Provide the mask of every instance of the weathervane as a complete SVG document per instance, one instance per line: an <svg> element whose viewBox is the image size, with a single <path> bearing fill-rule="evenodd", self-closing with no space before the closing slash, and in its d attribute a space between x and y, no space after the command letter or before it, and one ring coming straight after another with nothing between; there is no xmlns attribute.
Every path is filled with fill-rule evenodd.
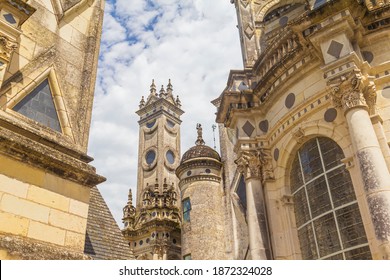
<svg viewBox="0 0 390 280"><path fill-rule="evenodd" d="M214 124L212 125L213 133L214 146L214 150L216 150L216 144L215 133L216 125Z"/></svg>

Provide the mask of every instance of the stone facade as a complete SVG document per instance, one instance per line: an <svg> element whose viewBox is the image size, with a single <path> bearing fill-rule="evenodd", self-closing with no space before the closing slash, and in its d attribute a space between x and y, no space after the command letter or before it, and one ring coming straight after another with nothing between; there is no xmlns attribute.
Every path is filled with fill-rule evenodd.
<svg viewBox="0 0 390 280"><path fill-rule="evenodd" d="M226 89L212 102L217 108L217 121L220 125L221 156L224 170L224 217L216 216L214 220L225 219L226 232L224 248L228 259L389 259L390 198L389 155L389 101L390 69L389 34L390 1L255 1L231 0L237 11L244 66L244 70L231 70ZM241 181L245 181L245 195L239 191Z"/></svg>
<svg viewBox="0 0 390 280"><path fill-rule="evenodd" d="M86 154L87 148L103 14L104 0L56 0L52 1L30 0L0 0L0 7L0 164L0 259L90 259L84 252L91 188L105 180L102 176L96 174L95 168L88 164L93 159Z"/></svg>
<svg viewBox="0 0 390 280"><path fill-rule="evenodd" d="M178 187L178 180L175 171L180 161L180 116L184 113L181 109L181 104L178 96L174 98L172 85L169 80L166 90L162 87L158 93L153 79L150 89L150 93L146 101L142 98L137 113L140 117L139 123L140 127L139 145L137 195L136 208L133 204L132 190L129 191L128 202L123 211L123 220L124 226L122 233L128 241L136 259L180 259L181 253L181 242L180 227L181 223L180 206L180 193Z"/></svg>

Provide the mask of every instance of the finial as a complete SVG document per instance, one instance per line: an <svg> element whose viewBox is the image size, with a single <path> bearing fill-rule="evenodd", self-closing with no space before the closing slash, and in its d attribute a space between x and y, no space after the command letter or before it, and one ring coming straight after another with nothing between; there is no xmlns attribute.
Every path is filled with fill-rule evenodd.
<svg viewBox="0 0 390 280"><path fill-rule="evenodd" d="M180 107L181 107L181 102L178 95L177 96L176 101L175 101L177 106Z"/></svg>
<svg viewBox="0 0 390 280"><path fill-rule="evenodd" d="M157 95L156 88L154 81L154 79L152 79L152 83L150 87L150 94L152 95L154 95L152 94Z"/></svg>
<svg viewBox="0 0 390 280"><path fill-rule="evenodd" d="M165 94L164 86L162 85L161 87L159 96L160 98L164 96Z"/></svg>
<svg viewBox="0 0 390 280"><path fill-rule="evenodd" d="M133 202L132 191L133 190L129 189L128 200L128 204L129 206L133 206Z"/></svg>
<svg viewBox="0 0 390 280"><path fill-rule="evenodd" d="M155 179L155 183L154 192L157 193L158 193L159 184L158 183L158 178Z"/></svg>
<svg viewBox="0 0 390 280"><path fill-rule="evenodd" d="M197 135L197 139L195 143L197 145L204 145L205 143L202 137L202 129L201 124L198 123L196 127L198 136Z"/></svg>
<svg viewBox="0 0 390 280"><path fill-rule="evenodd" d="M167 192L168 184L167 185L167 180L168 179L164 178L163 191L166 192Z"/></svg>
<svg viewBox="0 0 390 280"><path fill-rule="evenodd" d="M139 108L141 108L145 106L145 103L144 96L142 96L139 106Z"/></svg>
<svg viewBox="0 0 390 280"><path fill-rule="evenodd" d="M170 94L172 93L173 89L173 87L171 83L171 79L170 78L167 86L167 93Z"/></svg>

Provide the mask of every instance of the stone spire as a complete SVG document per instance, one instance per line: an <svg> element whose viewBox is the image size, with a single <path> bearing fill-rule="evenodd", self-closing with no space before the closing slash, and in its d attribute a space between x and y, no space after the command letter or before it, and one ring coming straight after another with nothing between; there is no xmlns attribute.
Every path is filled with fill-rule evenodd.
<svg viewBox="0 0 390 280"><path fill-rule="evenodd" d="M145 103L144 96L142 96L139 106L139 108L141 108L145 106Z"/></svg>
<svg viewBox="0 0 390 280"><path fill-rule="evenodd" d="M172 96L173 88L172 83L171 85L171 80L170 78L167 86L167 94L168 96Z"/></svg>
<svg viewBox="0 0 390 280"><path fill-rule="evenodd" d="M175 100L177 107L181 108L179 107L181 107L181 102L178 95L177 94L176 102Z"/></svg>
<svg viewBox="0 0 390 280"><path fill-rule="evenodd" d="M133 206L133 202L132 191L133 190L129 189L128 198L128 206L131 207Z"/></svg>
<svg viewBox="0 0 390 280"><path fill-rule="evenodd" d="M150 95L154 95L157 96L156 85L155 87L154 79L152 79L152 83L150 87Z"/></svg>
<svg viewBox="0 0 390 280"><path fill-rule="evenodd" d="M159 97L162 98L160 97L165 97L166 93L165 92L164 86L162 84L159 94L160 92Z"/></svg>
<svg viewBox="0 0 390 280"><path fill-rule="evenodd" d="M202 129L201 124L198 123L196 127L198 136L197 135L197 139L195 143L197 145L205 145L205 143L202 136Z"/></svg>

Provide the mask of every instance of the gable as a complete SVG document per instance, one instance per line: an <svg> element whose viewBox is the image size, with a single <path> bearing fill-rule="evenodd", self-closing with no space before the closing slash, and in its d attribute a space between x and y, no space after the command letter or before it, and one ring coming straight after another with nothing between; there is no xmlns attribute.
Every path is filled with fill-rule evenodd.
<svg viewBox="0 0 390 280"><path fill-rule="evenodd" d="M48 79L46 79L30 93L23 98L20 102L15 105L12 109L17 112L50 128L59 132L62 132L60 123L54 103L53 98Z"/></svg>

